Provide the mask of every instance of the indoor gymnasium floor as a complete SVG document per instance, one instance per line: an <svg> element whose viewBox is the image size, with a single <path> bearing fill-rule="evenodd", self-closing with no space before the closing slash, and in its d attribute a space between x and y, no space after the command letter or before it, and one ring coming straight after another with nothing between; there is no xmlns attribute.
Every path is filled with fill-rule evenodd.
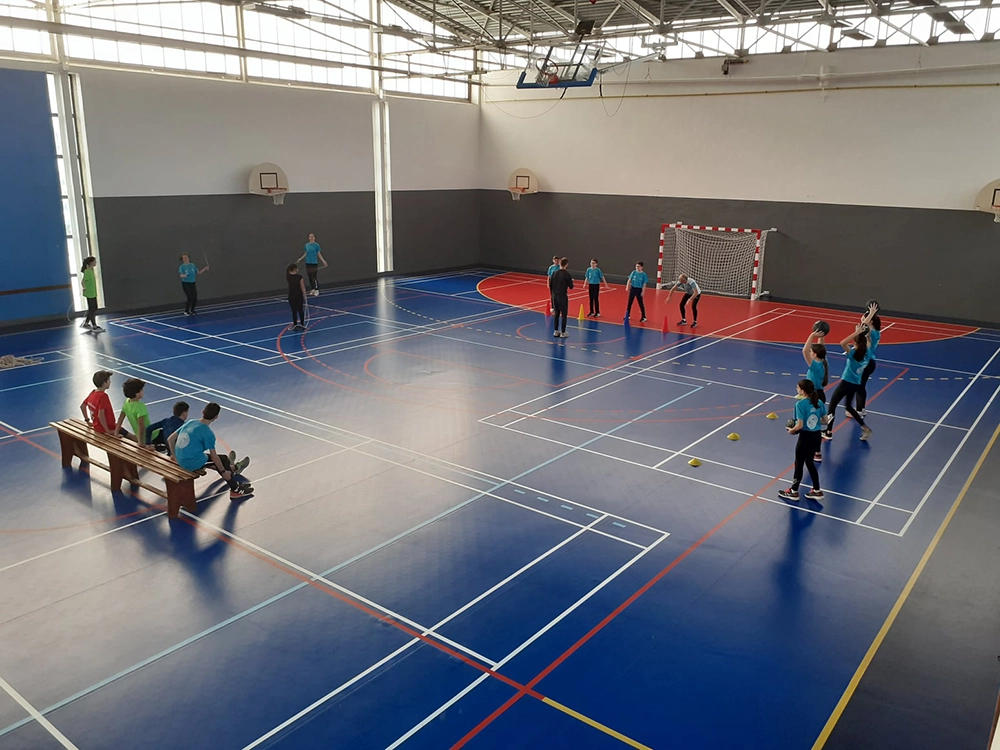
<svg viewBox="0 0 1000 750"><path fill-rule="evenodd" d="M622 326L620 288L603 296L605 318L577 320L578 293L574 294L569 339L552 340L542 277L467 271L328 290L312 301L307 333L289 333L287 303L277 298L205 307L195 319L175 312L102 319L109 331L98 336L70 327L0 336L0 353L43 357L42 363L0 372L0 602L0 750L60 748L617 748L811 748L993 438L1000 415L1000 332L887 317L869 399L870 443L841 412L820 468L826 499L789 504L776 496L790 474L794 442L783 430L803 366L800 345L818 316L832 322L831 343L848 334L857 314L706 297L696 336L661 304L666 293L647 290L651 322ZM48 421L76 416L97 369L113 369L112 401L119 407L124 377L142 377L153 420L167 415L174 400L220 403L219 443L252 457L253 498L232 504L210 476L198 482L199 511L170 522L158 498L141 489L112 493L103 470L60 469L58 440ZM831 354L831 377L840 374L843 357Z"/></svg>

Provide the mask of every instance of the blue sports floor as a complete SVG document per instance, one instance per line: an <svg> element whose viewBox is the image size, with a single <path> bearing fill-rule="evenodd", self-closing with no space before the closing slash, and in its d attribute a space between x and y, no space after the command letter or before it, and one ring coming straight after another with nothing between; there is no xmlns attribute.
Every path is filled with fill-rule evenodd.
<svg viewBox="0 0 1000 750"><path fill-rule="evenodd" d="M98 336L71 327L0 336L0 353L43 357L43 363L0 372L0 680L0 750L61 748L609 748L810 748L816 739L1000 421L1000 331L983 330L934 342L896 344L887 328L869 393L870 443L842 413L819 470L827 498L790 505L776 496L789 477L795 441L783 432L803 365L799 345L745 340L741 334L779 317L811 330L811 314L777 304L709 337L575 318L563 343L551 339L544 315L490 300L476 291L487 271L391 280L325 292L312 301L307 334L290 334L285 300L270 299L205 307L195 319L172 313L101 320L109 330ZM199 513L168 521L158 498L143 491L112 493L103 471L61 470L52 420L77 416L95 369L115 371L111 395L117 410L125 377L142 377L153 420L167 415L174 400L220 403L219 444L250 456L254 498L232 504L211 476L199 481ZM829 319L846 327L857 316L830 311ZM841 373L843 358L831 354L831 378ZM902 321L893 325L913 331L935 325Z"/></svg>

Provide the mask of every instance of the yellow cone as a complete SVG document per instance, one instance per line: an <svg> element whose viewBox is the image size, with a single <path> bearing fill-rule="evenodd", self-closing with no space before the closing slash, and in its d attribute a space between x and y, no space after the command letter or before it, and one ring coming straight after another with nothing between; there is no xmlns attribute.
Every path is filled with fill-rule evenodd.
<svg viewBox="0 0 1000 750"><path fill-rule="evenodd" d="M734 432L728 435L727 438L732 441L736 441L740 440L740 435Z"/></svg>
<svg viewBox="0 0 1000 750"><path fill-rule="evenodd" d="M581 303L577 318L582 321L585 317L584 307Z"/></svg>
<svg viewBox="0 0 1000 750"><path fill-rule="evenodd" d="M766 415L766 418L770 420L774 420L778 419L778 415L777 414L772 412Z"/></svg>
<svg viewBox="0 0 1000 750"><path fill-rule="evenodd" d="M702 465L702 462L698 459L696 458L692 458L687 464L693 467L698 467Z"/></svg>

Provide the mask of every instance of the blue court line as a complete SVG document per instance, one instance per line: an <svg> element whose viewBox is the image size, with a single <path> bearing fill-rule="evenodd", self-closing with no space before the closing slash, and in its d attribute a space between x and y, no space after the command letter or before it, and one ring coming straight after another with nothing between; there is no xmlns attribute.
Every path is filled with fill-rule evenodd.
<svg viewBox="0 0 1000 750"><path fill-rule="evenodd" d="M562 509L571 510L571 511L575 509L571 506L563 504L559 505Z"/></svg>
<svg viewBox="0 0 1000 750"><path fill-rule="evenodd" d="M519 494L525 494L525 491L517 489L514 489L514 493L515 492Z"/></svg>
<svg viewBox="0 0 1000 750"><path fill-rule="evenodd" d="M615 521L614 522L613 520L612 525L623 528L626 528L626 525Z"/></svg>

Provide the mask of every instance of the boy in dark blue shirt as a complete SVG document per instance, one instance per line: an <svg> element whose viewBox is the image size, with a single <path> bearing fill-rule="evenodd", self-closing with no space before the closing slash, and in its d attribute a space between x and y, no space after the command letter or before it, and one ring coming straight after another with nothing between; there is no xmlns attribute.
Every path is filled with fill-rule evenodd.
<svg viewBox="0 0 1000 750"><path fill-rule="evenodd" d="M173 406L173 415L158 422L150 424L146 430L146 444L151 445L161 452L166 452L169 437L184 424L188 416L189 406L186 402L180 401Z"/></svg>

